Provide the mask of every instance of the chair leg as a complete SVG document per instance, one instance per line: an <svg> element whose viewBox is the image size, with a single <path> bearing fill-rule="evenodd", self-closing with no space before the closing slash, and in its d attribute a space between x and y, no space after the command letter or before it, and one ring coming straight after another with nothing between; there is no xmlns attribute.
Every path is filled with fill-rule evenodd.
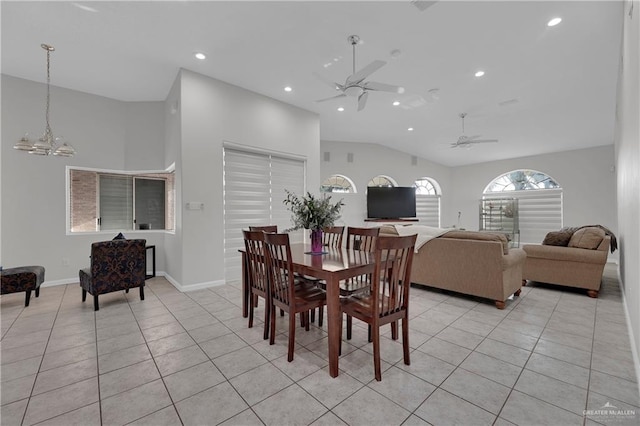
<svg viewBox="0 0 640 426"><path fill-rule="evenodd" d="M369 323L368 328L368 342L371 343L372 341L372 327Z"/></svg>
<svg viewBox="0 0 640 426"><path fill-rule="evenodd" d="M36 287L35 292L35 297L39 297L40 287Z"/></svg>
<svg viewBox="0 0 640 426"><path fill-rule="evenodd" d="M255 296L252 294L251 293L250 298L252 301L253 302L249 304L249 311L248 328L252 328L253 327L254 313L255 305L253 301Z"/></svg>
<svg viewBox="0 0 640 426"><path fill-rule="evenodd" d="M323 308L323 306L319 308L318 315L318 326L322 328L323 322L324 306Z"/></svg>
<svg viewBox="0 0 640 426"><path fill-rule="evenodd" d="M288 351L288 362L291 362L294 357L293 351L294 353L295 335L295 330L296 326L295 319L295 312L290 311L289 316L289 328Z"/></svg>
<svg viewBox="0 0 640 426"><path fill-rule="evenodd" d="M270 345L274 345L275 341L275 337L276 317L276 310L274 305L270 311L270 333L269 337L270 341Z"/></svg>
<svg viewBox="0 0 640 426"><path fill-rule="evenodd" d="M144 284L140 286L140 298L143 302L145 300L144 293Z"/></svg>
<svg viewBox="0 0 640 426"><path fill-rule="evenodd" d="M125 291L125 293L129 293L129 288L126 288Z"/></svg>
<svg viewBox="0 0 640 426"><path fill-rule="evenodd" d="M346 338L347 340L351 340L352 336L352 317L349 315L347 315L346 328Z"/></svg>
<svg viewBox="0 0 640 426"><path fill-rule="evenodd" d="M376 326L372 331L373 337L374 367L375 377L376 381L381 381L381 373L380 350L380 342L379 327Z"/></svg>
<svg viewBox="0 0 640 426"><path fill-rule="evenodd" d="M94 311L98 311L99 309L98 299L98 295L94 295Z"/></svg>
<svg viewBox="0 0 640 426"><path fill-rule="evenodd" d="M283 309L280 309L280 316L283 317L285 313Z"/></svg>
<svg viewBox="0 0 640 426"><path fill-rule="evenodd" d="M85 302L86 300L87 291L84 289L82 289L82 302Z"/></svg>
<svg viewBox="0 0 640 426"><path fill-rule="evenodd" d="M315 322L315 309L312 309L310 313L310 320L311 322Z"/></svg>
<svg viewBox="0 0 640 426"><path fill-rule="evenodd" d="M31 295L31 291L33 290L26 290L25 293L26 293L25 298L25 307L28 307L29 305Z"/></svg>
<svg viewBox="0 0 640 426"><path fill-rule="evenodd" d="M391 328L391 332L392 340L397 340L398 338L398 325L397 321L393 321L395 322L390 323Z"/></svg>
<svg viewBox="0 0 640 426"><path fill-rule="evenodd" d="M300 315L304 315L305 319L305 331L309 331L310 329L310 316L309 311L307 311ZM313 310L312 311L313 313Z"/></svg>
<svg viewBox="0 0 640 426"><path fill-rule="evenodd" d="M267 340L269 338L270 318L270 312L272 308L269 303L265 299L265 315L264 320L265 324L264 325L263 340Z"/></svg>
<svg viewBox="0 0 640 426"><path fill-rule="evenodd" d="M405 365L410 365L410 359L409 336L409 324L408 317L402 318L402 333L403 353L404 361Z"/></svg>

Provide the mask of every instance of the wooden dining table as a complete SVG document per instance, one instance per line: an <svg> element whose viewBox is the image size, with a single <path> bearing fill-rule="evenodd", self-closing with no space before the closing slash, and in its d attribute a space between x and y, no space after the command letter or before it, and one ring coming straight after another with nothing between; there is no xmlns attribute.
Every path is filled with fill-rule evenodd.
<svg viewBox="0 0 640 426"><path fill-rule="evenodd" d="M326 281L328 344L329 370L331 377L337 377L339 373L339 362L340 332L342 325L342 315L340 303L340 293L339 282L344 280L365 274L373 273L375 265L374 253L343 248L324 247L325 254L309 255L311 248L310 244L296 243L291 243L291 253L294 272ZM244 250L240 250L242 254L243 271L242 276L242 285L243 299L242 308L244 317L248 317L249 288L246 255Z"/></svg>

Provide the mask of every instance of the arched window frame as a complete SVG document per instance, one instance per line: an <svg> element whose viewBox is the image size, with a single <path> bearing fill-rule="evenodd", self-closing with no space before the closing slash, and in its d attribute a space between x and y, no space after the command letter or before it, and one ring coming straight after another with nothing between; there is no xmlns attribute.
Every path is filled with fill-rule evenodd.
<svg viewBox="0 0 640 426"><path fill-rule="evenodd" d="M394 179L389 176L385 175L377 175L369 180L367 187L397 187L398 185Z"/></svg>
<svg viewBox="0 0 640 426"><path fill-rule="evenodd" d="M323 181L320 188L321 192L340 193L358 193L354 182L347 176L338 174L334 174L329 177Z"/></svg>
<svg viewBox="0 0 640 426"><path fill-rule="evenodd" d="M420 222L420 223L428 226L441 227L441 187L435 179L427 177L421 177L414 181L413 185L416 189L416 215Z"/></svg>

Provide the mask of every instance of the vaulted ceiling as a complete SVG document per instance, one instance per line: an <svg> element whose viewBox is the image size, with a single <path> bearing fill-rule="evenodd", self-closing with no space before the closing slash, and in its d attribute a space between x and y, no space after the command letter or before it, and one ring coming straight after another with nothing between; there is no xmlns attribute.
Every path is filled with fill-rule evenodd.
<svg viewBox="0 0 640 426"><path fill-rule="evenodd" d="M46 80L42 42L56 46L52 58L52 81L54 85L126 101L163 101L181 67L216 78L319 114L322 140L378 143L450 166L612 144L623 10L621 1L443 1L436 2L382 1L226 2L219 1L95 2L1 2L1 73L41 82ZM346 38L356 33L364 42L356 47L357 70L377 59L388 63L370 76L369 80L404 86L405 94L372 92L364 111L356 112L357 100L350 97L319 103L314 101L338 94L312 73L342 84L353 71L352 48ZM466 149L448 147L463 133L459 114L466 111L465 134L500 140ZM547 22L554 17L562 18L561 24L549 28ZM195 59L195 52L206 53L206 60ZM486 73L481 78L474 75L479 69Z"/></svg>

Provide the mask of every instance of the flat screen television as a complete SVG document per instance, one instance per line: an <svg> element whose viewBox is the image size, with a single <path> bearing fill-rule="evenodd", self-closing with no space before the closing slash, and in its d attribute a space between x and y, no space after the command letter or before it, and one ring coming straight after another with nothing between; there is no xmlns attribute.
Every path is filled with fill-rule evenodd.
<svg viewBox="0 0 640 426"><path fill-rule="evenodd" d="M367 217L373 219L389 219L412 218L416 218L416 203L415 188L411 187L367 187Z"/></svg>

